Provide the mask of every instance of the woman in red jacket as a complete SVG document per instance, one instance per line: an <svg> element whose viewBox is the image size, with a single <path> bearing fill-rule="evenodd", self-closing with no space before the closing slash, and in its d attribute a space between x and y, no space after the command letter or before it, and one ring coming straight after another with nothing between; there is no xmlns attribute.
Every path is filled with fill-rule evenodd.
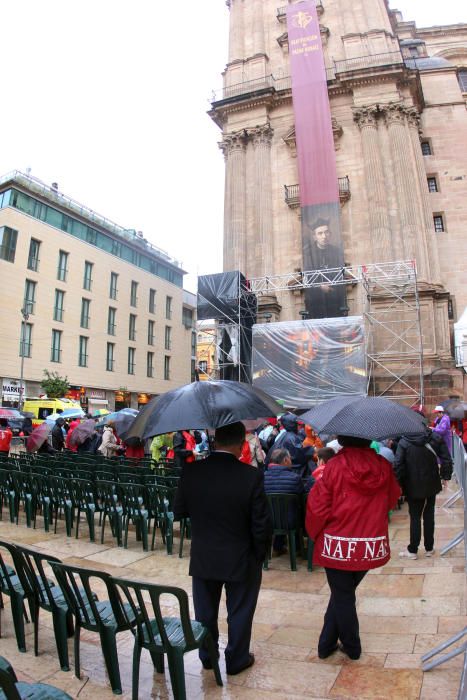
<svg viewBox="0 0 467 700"><path fill-rule="evenodd" d="M361 652L355 590L369 570L382 566L389 560L388 513L396 505L401 492L390 463L370 449L370 441L346 436L339 436L338 441L344 447L327 465L322 477L311 490L307 501L306 528L309 535L314 541L314 563L324 567L331 593L318 646L318 656L325 659L338 649L338 640L342 643L341 649L352 659L359 659Z"/></svg>

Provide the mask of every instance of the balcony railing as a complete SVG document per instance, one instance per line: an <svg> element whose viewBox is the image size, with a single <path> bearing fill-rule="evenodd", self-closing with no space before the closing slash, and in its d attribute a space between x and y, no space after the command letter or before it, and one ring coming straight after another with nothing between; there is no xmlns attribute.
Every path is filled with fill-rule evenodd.
<svg viewBox="0 0 467 700"><path fill-rule="evenodd" d="M375 67L383 67L393 65L403 64L404 62L400 51L393 51L395 52L390 52L368 55L352 58L337 61L333 60L334 71L336 75L348 72L364 70Z"/></svg>
<svg viewBox="0 0 467 700"><path fill-rule="evenodd" d="M284 185L285 202L292 209L300 206L300 184L294 184L292 185ZM339 198L342 203L343 203L349 200L351 196L349 176L344 176L346 177L338 178Z"/></svg>
<svg viewBox="0 0 467 700"><path fill-rule="evenodd" d="M287 10L290 5L286 5L281 7L277 8L277 18L279 22L286 22L286 16ZM323 5L322 0L316 0L316 7L319 15L323 14L324 10L324 6Z"/></svg>

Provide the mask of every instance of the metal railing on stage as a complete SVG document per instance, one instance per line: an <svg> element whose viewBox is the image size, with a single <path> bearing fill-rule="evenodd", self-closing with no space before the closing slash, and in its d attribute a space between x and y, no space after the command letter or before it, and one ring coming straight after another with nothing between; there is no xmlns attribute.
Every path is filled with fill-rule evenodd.
<svg viewBox="0 0 467 700"><path fill-rule="evenodd" d="M466 700L467 696L467 626L464 629L443 643L422 656L423 666L423 671L428 671L459 655L464 653L464 662L459 691L458 700ZM467 479L467 456L462 442L458 435L453 435L453 453L454 473L459 489L446 503L444 507L451 507L461 496L464 501L464 529L447 545L441 551L441 557L464 540L464 554L467 573L467 501L465 494ZM461 641L457 647L449 648ZM440 656L441 652L447 652Z"/></svg>

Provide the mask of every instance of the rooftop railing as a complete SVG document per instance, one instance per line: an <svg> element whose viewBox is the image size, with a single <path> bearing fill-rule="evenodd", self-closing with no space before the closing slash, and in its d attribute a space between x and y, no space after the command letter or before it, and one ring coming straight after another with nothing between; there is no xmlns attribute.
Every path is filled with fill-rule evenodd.
<svg viewBox="0 0 467 700"><path fill-rule="evenodd" d="M178 267L182 267L181 263L172 257L165 251L152 244L141 236L136 230L130 229L126 229L66 195L59 192L57 188L49 186L37 178L28 174L16 170L8 173L0 177L0 186L10 181L15 181L19 184L24 186L27 190L41 195L48 200L68 209L112 233L116 234L124 239L152 252L162 259Z"/></svg>

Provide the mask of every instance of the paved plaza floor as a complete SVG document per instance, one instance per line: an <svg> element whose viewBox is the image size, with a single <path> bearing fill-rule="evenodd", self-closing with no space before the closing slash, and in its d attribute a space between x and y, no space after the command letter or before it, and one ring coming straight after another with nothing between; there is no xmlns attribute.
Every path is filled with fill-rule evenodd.
<svg viewBox="0 0 467 700"><path fill-rule="evenodd" d="M393 556L388 565L369 574L358 589L358 607L364 653L359 661L351 661L339 651L324 662L317 658L317 641L328 598L328 589L323 570L307 571L305 562L299 561L298 572L290 572L288 557L273 559L269 571L265 572L254 624L252 648L257 660L252 668L237 676L226 676L222 652L220 664L225 687L217 688L212 671L203 670L195 652L184 656L188 700L224 698L247 700L308 698L336 700L457 700L463 660L461 656L430 672L422 673L420 656L467 625L465 564L462 544L441 559L438 552L463 526L463 509L460 501L449 511L442 508L444 496L438 497L436 517L436 556L425 559L423 548L417 561L400 561L397 553L407 545L409 525L407 505L393 515L390 527ZM191 581L188 575L189 547L187 542L184 557L168 556L158 537L155 552L144 553L131 532L128 549L119 549L108 539L103 545L89 542L83 524L80 539L67 538L61 522L57 535L45 534L38 518L37 530L27 529L24 521L17 527L4 520L0 524L0 539L33 546L73 563L128 577L179 586L190 592ZM82 678L78 681L72 671L65 673L59 670L50 615L41 611L40 623L39 656L34 657L32 625L27 625L27 654L19 653L15 641L9 603L7 598L2 615L1 653L11 661L21 680L49 682L65 690L74 698L106 700L112 698L97 635L83 631L81 646ZM168 670L164 676L155 673L148 653L143 650L140 679L140 698L171 698L172 694ZM119 658L125 698L130 698L133 639L130 633L118 634ZM226 642L225 606L221 604L221 652ZM70 654L73 661L72 639L69 641ZM178 553L178 539L173 550Z"/></svg>

